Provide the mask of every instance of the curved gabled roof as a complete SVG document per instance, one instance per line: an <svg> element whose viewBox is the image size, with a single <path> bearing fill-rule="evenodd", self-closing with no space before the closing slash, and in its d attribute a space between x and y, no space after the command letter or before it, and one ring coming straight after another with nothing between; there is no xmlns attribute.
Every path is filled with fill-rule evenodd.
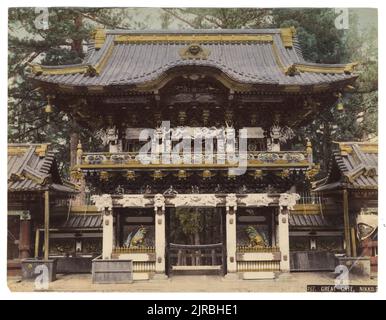
<svg viewBox="0 0 386 320"><path fill-rule="evenodd" d="M8 144L8 192L33 191L42 191L50 189L61 192L70 193L75 193L77 192L72 186L65 186L66 182L62 180L59 174L55 158L54 153L48 150L49 144Z"/></svg>
<svg viewBox="0 0 386 320"><path fill-rule="evenodd" d="M314 191L326 191L344 188L357 189L378 189L378 147L377 143L357 142L337 142L332 155L332 160L327 177L318 183L315 187Z"/></svg>
<svg viewBox="0 0 386 320"><path fill-rule="evenodd" d="M142 85L148 82L155 81L168 71L176 67L191 66L215 68L234 81L241 84L287 86L320 86L343 82L348 83L353 81L357 77L352 73L354 64L337 65L308 63L304 61L296 39L294 28L274 29L212 30L168 31L142 31L98 30L82 64L56 67L33 65L34 79L42 82L79 87L90 86L101 86ZM198 53L189 48L195 45Z"/></svg>

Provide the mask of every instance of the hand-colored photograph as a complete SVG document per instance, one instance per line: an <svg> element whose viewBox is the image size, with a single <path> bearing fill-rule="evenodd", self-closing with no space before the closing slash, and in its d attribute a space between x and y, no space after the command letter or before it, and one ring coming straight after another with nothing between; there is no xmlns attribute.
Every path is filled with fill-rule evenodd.
<svg viewBox="0 0 386 320"><path fill-rule="evenodd" d="M378 9L362 8L198 8L15 7L8 10L8 151L7 284L11 292L53 291L59 292L377 292L378 281Z"/></svg>

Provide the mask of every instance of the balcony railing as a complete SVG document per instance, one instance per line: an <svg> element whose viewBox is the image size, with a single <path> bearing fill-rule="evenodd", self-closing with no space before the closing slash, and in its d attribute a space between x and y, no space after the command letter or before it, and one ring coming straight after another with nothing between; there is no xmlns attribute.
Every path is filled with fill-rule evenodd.
<svg viewBox="0 0 386 320"><path fill-rule="evenodd" d="M149 168L154 167L161 168L198 167L196 168L205 167L221 168L228 167L236 167L242 164L244 160L248 167L256 168L283 167L308 168L312 166L312 157L305 151L279 151L275 152L265 151L258 151L250 152L240 155L235 152L236 158L232 158L225 154L214 153L210 155L204 154L171 154L168 162L160 154L147 158L137 152L103 153L93 153L95 152L83 153L78 160L78 167L82 169L122 169Z"/></svg>
<svg viewBox="0 0 386 320"><path fill-rule="evenodd" d="M113 253L116 254L122 254L141 253L155 253L155 247L117 247L113 248Z"/></svg>
<svg viewBox="0 0 386 320"><path fill-rule="evenodd" d="M242 246L237 246L237 252L240 253L265 253L280 252L280 248L275 246L271 247L260 247Z"/></svg>

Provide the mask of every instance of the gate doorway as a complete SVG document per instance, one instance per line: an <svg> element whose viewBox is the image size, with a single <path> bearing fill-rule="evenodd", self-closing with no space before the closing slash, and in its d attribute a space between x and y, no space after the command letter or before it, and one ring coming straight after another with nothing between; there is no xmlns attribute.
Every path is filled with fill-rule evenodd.
<svg viewBox="0 0 386 320"><path fill-rule="evenodd" d="M176 275L224 275L226 269L225 226L225 210L222 208L203 208L192 207L188 208L170 208L169 211L167 225L167 245L166 249L167 265L167 271L169 276Z"/></svg>

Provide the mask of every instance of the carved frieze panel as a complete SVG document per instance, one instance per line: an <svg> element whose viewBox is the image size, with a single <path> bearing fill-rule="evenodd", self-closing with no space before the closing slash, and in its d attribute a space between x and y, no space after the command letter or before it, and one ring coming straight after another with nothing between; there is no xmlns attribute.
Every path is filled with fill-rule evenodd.
<svg viewBox="0 0 386 320"><path fill-rule="evenodd" d="M215 207L222 202L220 198L217 197L213 194L179 194L174 198L170 199L169 202L176 207Z"/></svg>
<svg viewBox="0 0 386 320"><path fill-rule="evenodd" d="M247 206L254 206L256 207L267 206L272 203L273 203L274 199L269 196L265 193L260 193L258 194L249 194L245 197L241 199L241 202L245 204Z"/></svg>
<svg viewBox="0 0 386 320"><path fill-rule="evenodd" d="M117 200L117 203L121 205L123 206L121 207L144 207L147 205L151 204L151 201L147 198L146 198L142 195L131 195L125 194L127 195L123 195L121 199Z"/></svg>

